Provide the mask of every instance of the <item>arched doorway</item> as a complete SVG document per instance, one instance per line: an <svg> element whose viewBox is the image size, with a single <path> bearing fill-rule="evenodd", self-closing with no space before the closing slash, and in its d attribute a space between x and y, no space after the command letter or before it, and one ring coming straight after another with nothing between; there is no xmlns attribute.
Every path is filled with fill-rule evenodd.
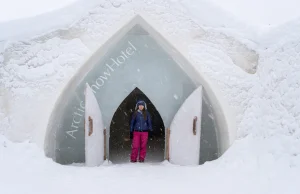
<svg viewBox="0 0 300 194"><path fill-rule="evenodd" d="M117 109L112 119L110 126L109 149L109 160L113 163L123 163L129 161L129 157L131 150L131 141L128 141L129 136L130 132L130 122L137 100L144 100L147 105L147 109L150 113L153 127L153 137L148 139L147 154L146 161L153 162L160 162L164 160L165 140L165 127L162 119L159 113L152 102L150 100L139 88L135 88L122 102Z"/></svg>
<svg viewBox="0 0 300 194"><path fill-rule="evenodd" d="M48 127L45 139L45 154L60 164L80 163L84 162L85 154L84 147L85 143L84 136L84 117L85 108L83 91L86 83L89 83L94 93L102 112L104 125L107 130L110 127L114 114L122 102L130 93L135 87L139 87L155 105L161 116L165 126L169 127L175 114L188 96L199 86L203 86L203 98L207 98L203 102L207 103L210 112L207 118L213 117L213 122L208 122L207 133L214 129L215 135L210 136L217 140L207 143L207 147L210 149L209 145L213 144L213 154L207 154L208 158L212 159L221 155L225 152L234 139L236 129L234 119L227 113L231 112L224 102L216 87L194 69L193 65L158 32L154 29L144 20L139 16L137 16L125 26L91 56L88 60L67 85L57 101L48 123ZM202 162L208 161L205 158Z"/></svg>

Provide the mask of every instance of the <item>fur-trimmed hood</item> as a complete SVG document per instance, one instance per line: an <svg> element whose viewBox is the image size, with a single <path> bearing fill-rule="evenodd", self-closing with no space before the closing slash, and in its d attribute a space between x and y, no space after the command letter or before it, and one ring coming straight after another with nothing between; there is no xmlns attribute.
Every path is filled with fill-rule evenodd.
<svg viewBox="0 0 300 194"><path fill-rule="evenodd" d="M141 100L136 103L135 109L136 111L139 105L143 105L146 111L147 109L147 104L145 103L146 102Z"/></svg>

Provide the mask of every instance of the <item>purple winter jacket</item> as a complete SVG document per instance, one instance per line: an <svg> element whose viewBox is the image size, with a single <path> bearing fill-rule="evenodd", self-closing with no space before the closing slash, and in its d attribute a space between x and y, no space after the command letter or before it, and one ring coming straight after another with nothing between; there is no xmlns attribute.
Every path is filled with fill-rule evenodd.
<svg viewBox="0 0 300 194"><path fill-rule="evenodd" d="M144 117L141 111L138 110L137 112L133 114L130 125L130 132L137 131L143 132L152 131L152 125L150 115L148 111L146 109L146 114L147 116L145 120Z"/></svg>

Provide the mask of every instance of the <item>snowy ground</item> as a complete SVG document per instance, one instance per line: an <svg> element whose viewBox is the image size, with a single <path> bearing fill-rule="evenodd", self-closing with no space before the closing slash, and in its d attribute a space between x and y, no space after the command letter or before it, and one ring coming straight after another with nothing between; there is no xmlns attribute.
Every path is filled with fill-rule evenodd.
<svg viewBox="0 0 300 194"><path fill-rule="evenodd" d="M137 164L109 165L96 168L90 168L74 166L64 166L54 163L49 159L45 159L42 151L35 147L35 145L26 143L18 144L8 142L1 138L0 143L0 169L1 175L0 177L1 193L6 194L35 194L71 193L75 194L86 193L92 194L95 193L146 193L170 193L174 194L189 193L223 193L238 194L242 193L247 194L280 194L284 193L291 194L299 194L299 183L298 185L300 169L295 165L300 163L299 158L291 163L289 155L275 155L268 151L272 147L266 148L266 143L272 145L277 144L276 140L272 141L264 140L258 141L257 139L254 141L249 138L237 142L235 146L230 150L226 157L220 160L197 167L180 167L164 162L160 165L156 164ZM249 150L248 144L253 142L257 143Z"/></svg>
<svg viewBox="0 0 300 194"><path fill-rule="evenodd" d="M226 94L231 106L237 111L238 139L223 157L216 161L197 167L182 167L171 165L166 162L160 165L140 164L110 165L97 168L90 168L59 165L44 157L43 150L32 143L12 143L0 134L0 194L5 194L76 193L154 193L196 193L205 192L209 193L252 194L298 194L300 190L300 108L299 104L300 96L300 50L299 19L272 28L258 27L252 24L245 24L242 20L253 20L251 13L257 12L253 7L246 12L223 3L219 0L214 0L219 6L231 11L232 15L216 9L213 4L200 0L196 7L192 1L174 1L170 3L179 9L186 9L193 15L195 20L205 28L210 28L253 42L260 56L257 74L249 75L238 68L211 45L203 45L196 41L190 48L190 56L196 61L206 61L200 69L208 76L215 80ZM58 10L55 18L47 24L42 23L39 27L33 25L39 18L31 18L31 26L18 31L18 21L4 23L0 24L0 29L7 29L0 33L0 45L5 46L8 37L15 37L32 36L48 30L58 28L78 18L88 7L80 9L83 1L78 1L70 17L58 24L59 16L68 15L66 11ZM0 81L1 86L12 87L12 91L20 95L29 91L24 89L24 85L28 87L38 86L40 91L46 86L38 83L31 83L31 78L44 77L43 72L36 72L30 76L25 68L5 68L0 67L0 75L5 75L4 83ZM74 65L91 51L79 39L67 40L54 38L47 40L48 44L58 48L56 52L66 54L62 57L69 57L73 60L60 59L70 66ZM13 98L5 93L0 89L0 133L10 129L9 123L11 118L18 119L23 122L31 117L23 118L15 117L19 108L26 108L30 101L26 98L16 100L21 106L3 104L5 98ZM261 19L265 25L273 19L274 25L290 20L296 17L296 11L292 10L274 13L268 12L268 18ZM60 70L67 75L73 74L73 69L52 65L48 69ZM216 56L210 56L200 52L204 49L210 49ZM51 65L52 58L42 52L41 56ZM29 78L28 83L16 82L18 76L24 79ZM0 66L4 60L0 46ZM234 15L241 15L240 20L234 20ZM84 3L90 6L97 1L91 1ZM283 4L295 8L295 4ZM270 7L281 4L269 3ZM248 1L241 7L246 10L245 6ZM264 12L260 11L261 18ZM8 77L8 72L13 72ZM40 95L39 100L44 98ZM276 17L272 18L273 13ZM45 82L40 83L53 84Z"/></svg>

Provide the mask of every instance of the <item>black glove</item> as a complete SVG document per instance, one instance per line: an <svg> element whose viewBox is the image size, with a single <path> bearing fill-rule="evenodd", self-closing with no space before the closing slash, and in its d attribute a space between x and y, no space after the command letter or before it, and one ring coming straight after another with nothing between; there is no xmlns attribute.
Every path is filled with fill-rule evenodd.
<svg viewBox="0 0 300 194"><path fill-rule="evenodd" d="M130 132L130 138L132 141L133 137L133 132Z"/></svg>
<svg viewBox="0 0 300 194"><path fill-rule="evenodd" d="M148 135L150 140L154 139L153 138L153 130L149 130Z"/></svg>

